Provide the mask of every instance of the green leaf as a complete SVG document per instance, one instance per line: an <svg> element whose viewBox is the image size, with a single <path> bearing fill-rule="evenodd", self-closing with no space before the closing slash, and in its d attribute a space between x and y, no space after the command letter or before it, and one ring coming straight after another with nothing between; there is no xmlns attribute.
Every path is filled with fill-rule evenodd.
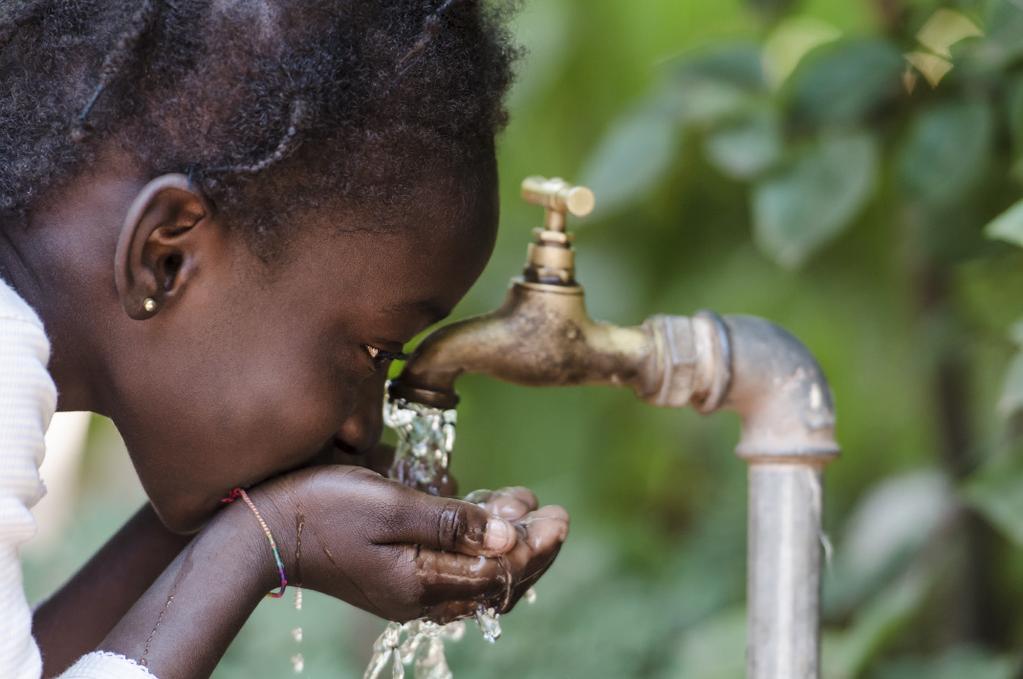
<svg viewBox="0 0 1023 679"><path fill-rule="evenodd" d="M865 133L821 136L784 169L768 176L755 187L753 195L753 228L756 242L767 255L783 266L796 267L815 251L840 234L859 212L874 190L878 159L877 144L873 137Z"/></svg>
<svg viewBox="0 0 1023 679"><path fill-rule="evenodd" d="M919 470L882 480L871 488L848 516L832 566L826 573L824 580L824 612L829 617L844 617L904 570L934 536L949 525L956 512L956 496L945 475L933 470Z"/></svg>
<svg viewBox="0 0 1023 679"><path fill-rule="evenodd" d="M739 43L685 54L669 62L667 78L663 81L660 94L664 107L685 126L707 125L742 111L764 91L766 86L758 49L753 44Z"/></svg>
<svg viewBox="0 0 1023 679"><path fill-rule="evenodd" d="M932 53L950 59L952 58L951 47L963 40L982 36L983 32L967 17L962 13L946 8L938 8L916 33L917 41Z"/></svg>
<svg viewBox="0 0 1023 679"><path fill-rule="evenodd" d="M1020 200L985 226L985 233L989 238L1007 241L1019 246L1023 246L1023 200Z"/></svg>
<svg viewBox="0 0 1023 679"><path fill-rule="evenodd" d="M802 59L815 48L841 38L841 31L836 26L815 17L803 15L798 15L784 19L777 25L764 42L762 57L767 78L771 85L776 88L782 84L796 68Z"/></svg>
<svg viewBox="0 0 1023 679"><path fill-rule="evenodd" d="M881 39L848 39L822 46L809 53L792 75L788 89L789 109L796 120L812 125L838 124L842 125L861 122L899 94L904 63L900 52L891 44Z"/></svg>
<svg viewBox="0 0 1023 679"><path fill-rule="evenodd" d="M1018 460L1007 458L999 458L983 467L972 477L963 490L963 495L967 502L976 508L995 526L1018 545L1023 546L1023 467Z"/></svg>
<svg viewBox="0 0 1023 679"><path fill-rule="evenodd" d="M749 179L757 176L774 165L780 158L782 151L782 140L781 125L777 115L773 110L763 107L752 110L747 116L720 125L709 133L705 140L705 152L710 162L722 173L736 179Z"/></svg>
<svg viewBox="0 0 1023 679"><path fill-rule="evenodd" d="M969 192L980 184L988 167L992 137L992 112L989 104L982 100L968 100L944 103L926 110L914 120L910 127L907 140L897 160L897 171L908 198L929 208L940 209L961 201Z"/></svg>
<svg viewBox="0 0 1023 679"><path fill-rule="evenodd" d="M984 24L987 31L986 37L978 42L972 54L983 64L993 69L1004 68L1023 55L1023 7L1013 0L993 0L989 5L989 9Z"/></svg>
<svg viewBox="0 0 1023 679"><path fill-rule="evenodd" d="M585 165L580 174L582 182L593 189L597 198L596 208L598 214L607 215L627 206L653 189L669 170L676 155L679 142L679 132L675 124L658 110L642 109L630 113L613 124Z"/></svg>
<svg viewBox="0 0 1023 679"><path fill-rule="evenodd" d="M876 656L909 625L915 613L923 604L936 576L935 563L926 561L892 582L869 602L856 617L852 625L846 631L824 635L823 656L824 665L822 675L826 679L852 679L860 676L867 665Z"/></svg>
<svg viewBox="0 0 1023 679"><path fill-rule="evenodd" d="M765 90L766 84L758 46L749 42L735 42L686 52L675 57L666 64L671 78L677 82L690 82L698 80L711 80L729 84L745 91Z"/></svg>

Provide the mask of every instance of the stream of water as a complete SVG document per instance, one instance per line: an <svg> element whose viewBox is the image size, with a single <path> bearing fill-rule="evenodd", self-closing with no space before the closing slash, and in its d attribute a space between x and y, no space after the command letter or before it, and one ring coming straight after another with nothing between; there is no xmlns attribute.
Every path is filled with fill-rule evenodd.
<svg viewBox="0 0 1023 679"><path fill-rule="evenodd" d="M456 411L439 409L388 397L384 405L384 422L397 433L397 442L394 459L389 476L405 484L436 495L450 495L454 485L449 474L450 457L455 441ZM370 662L363 679L384 679L390 674L391 679L404 679L407 665L411 665L414 679L452 679L452 673L446 661L445 641L458 641L465 635L466 623L462 620L441 625L422 618L405 623L390 622L375 642ZM475 612L475 620L484 638L493 644L500 636L501 630L498 613L481 605ZM534 596L531 589L525 598L530 602Z"/></svg>

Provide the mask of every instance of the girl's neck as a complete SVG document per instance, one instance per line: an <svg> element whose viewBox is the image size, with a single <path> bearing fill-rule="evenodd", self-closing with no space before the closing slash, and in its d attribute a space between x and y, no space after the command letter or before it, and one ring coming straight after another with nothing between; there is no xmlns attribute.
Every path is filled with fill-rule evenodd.
<svg viewBox="0 0 1023 679"><path fill-rule="evenodd" d="M58 390L58 411L87 410L109 415L114 389L96 389L97 384L111 385L106 367L107 352L115 349L117 334L109 316L115 296L111 294L113 250L117 220L109 224L109 216L98 214L95 205L71 195L69 200L52 202L52 208L33 215L28 224L5 225L0 231L0 276L39 314L51 344L49 369Z"/></svg>

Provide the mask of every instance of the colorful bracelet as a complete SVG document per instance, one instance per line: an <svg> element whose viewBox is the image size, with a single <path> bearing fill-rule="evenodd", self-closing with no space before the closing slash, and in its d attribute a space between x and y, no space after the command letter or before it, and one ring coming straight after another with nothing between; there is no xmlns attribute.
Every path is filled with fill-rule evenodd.
<svg viewBox="0 0 1023 679"><path fill-rule="evenodd" d="M280 598L284 595L288 582L280 553L270 530L257 508L243 488L233 488L226 497L221 500L222 503L231 503L240 497L254 514L268 540L276 563L280 579L280 586L279 591L267 593L267 597L274 598Z"/></svg>

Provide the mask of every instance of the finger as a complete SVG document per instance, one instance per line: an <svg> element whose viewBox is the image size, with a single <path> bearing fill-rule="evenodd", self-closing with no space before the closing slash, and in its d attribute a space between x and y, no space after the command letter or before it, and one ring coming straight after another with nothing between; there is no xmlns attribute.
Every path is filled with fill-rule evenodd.
<svg viewBox="0 0 1023 679"><path fill-rule="evenodd" d="M500 558L474 557L454 553L421 550L416 559L415 566L422 593L421 602L426 606L434 606L453 601L472 601L490 606L499 605L507 598L511 590L511 574L506 564L502 563Z"/></svg>
<svg viewBox="0 0 1023 679"><path fill-rule="evenodd" d="M568 533L569 519L567 512L559 506L547 506L527 514L516 525L520 533L520 539L512 550L500 558L469 557L461 554L421 550L417 557L417 573L423 590L422 601L430 618L441 622L473 614L478 607L492 607L502 612L509 612L522 596L552 565Z"/></svg>
<svg viewBox="0 0 1023 679"><path fill-rule="evenodd" d="M513 548L517 542L518 534L509 521L493 516L483 508L468 502L454 499L436 497L401 486L393 483L389 520L384 532L384 542L395 543L418 544L430 549L459 553L472 556L501 554Z"/></svg>
<svg viewBox="0 0 1023 679"><path fill-rule="evenodd" d="M493 514L514 522L520 519L528 513L537 509L538 503L536 496L531 490L523 487L510 487L493 491L483 506Z"/></svg>
<svg viewBox="0 0 1023 679"><path fill-rule="evenodd" d="M509 496L514 497L527 507L528 512L537 510L539 506L538 499L534 492L529 488L522 486L509 486L498 490L497 492Z"/></svg>
<svg viewBox="0 0 1023 679"><path fill-rule="evenodd" d="M553 564L560 550L561 546L560 544L546 554L545 558L539 562L535 562L531 564L531 570L523 577L514 584L507 605L500 611L503 613L510 612L532 586L533 587Z"/></svg>
<svg viewBox="0 0 1023 679"><path fill-rule="evenodd" d="M527 513L536 509L538 504L535 494L529 489L522 487L509 487L496 490L481 489L472 492L465 496L465 501L481 506L492 514L499 516L513 522L519 519Z"/></svg>
<svg viewBox="0 0 1023 679"><path fill-rule="evenodd" d="M529 513L515 523L519 526L525 528L525 541L532 552L541 552L546 546L563 543L568 535L570 523L569 515L563 507L556 505L549 505Z"/></svg>
<svg viewBox="0 0 1023 679"><path fill-rule="evenodd" d="M508 486L496 490L482 489L475 490L466 495L464 499L469 502L482 505L499 498L513 499L518 501L530 511L535 511L538 507L538 501L536 496L531 489L521 486Z"/></svg>
<svg viewBox="0 0 1023 679"><path fill-rule="evenodd" d="M501 610L506 611L511 610L520 597L542 576L553 563L568 533L569 519L567 512L561 507L551 505L530 513L517 522L516 526L520 533L520 539L515 548L504 557L504 561L508 564L513 576L512 592L507 603Z"/></svg>

